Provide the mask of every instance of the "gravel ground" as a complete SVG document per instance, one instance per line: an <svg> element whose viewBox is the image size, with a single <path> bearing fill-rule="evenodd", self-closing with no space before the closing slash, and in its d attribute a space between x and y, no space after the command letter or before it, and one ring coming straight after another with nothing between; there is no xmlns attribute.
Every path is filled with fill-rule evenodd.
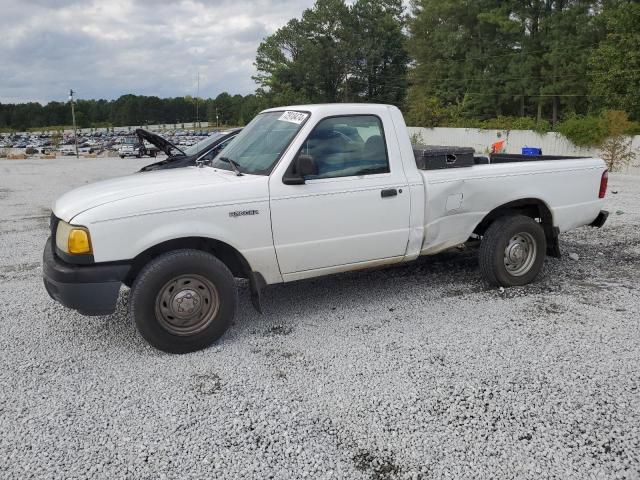
<svg viewBox="0 0 640 480"><path fill-rule="evenodd" d="M0 161L0 478L347 478L351 479L438 478L496 478L539 479L640 478L640 175L611 175L608 205L613 217L603 230L583 228L562 236L563 259L548 259L543 274L534 285L500 291L482 286L473 250L446 253L405 266L270 287L262 317L251 308L246 285L241 283L241 304L236 323L217 345L197 353L174 357L154 350L139 337L126 315L126 288L115 315L87 319L49 300L41 281L41 251L47 234L48 208L55 197L74 186L135 170L150 160L90 159Z"/></svg>

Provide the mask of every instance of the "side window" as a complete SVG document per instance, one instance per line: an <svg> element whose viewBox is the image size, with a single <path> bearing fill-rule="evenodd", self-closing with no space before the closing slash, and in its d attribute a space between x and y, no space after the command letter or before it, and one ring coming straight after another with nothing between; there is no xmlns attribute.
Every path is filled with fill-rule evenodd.
<svg viewBox="0 0 640 480"><path fill-rule="evenodd" d="M324 119L316 126L303 145L298 155L305 155L310 156L317 168L317 175L305 176L306 180L356 176L386 173L390 171L382 124L379 118L375 116L345 116Z"/></svg>

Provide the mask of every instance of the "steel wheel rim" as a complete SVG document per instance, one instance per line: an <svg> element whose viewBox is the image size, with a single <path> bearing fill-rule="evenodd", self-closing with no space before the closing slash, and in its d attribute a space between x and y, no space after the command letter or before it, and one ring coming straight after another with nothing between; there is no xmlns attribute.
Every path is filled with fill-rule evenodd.
<svg viewBox="0 0 640 480"><path fill-rule="evenodd" d="M506 247L504 253L504 264L508 273L513 276L522 276L529 272L532 268L537 256L537 243L531 234L524 232L520 232L512 237Z"/></svg>
<svg viewBox="0 0 640 480"><path fill-rule="evenodd" d="M163 328L172 334L180 336L186 336L193 335L202 331L208 327L216 317L219 310L219 296L215 285L209 280L202 276L194 274L189 274L172 278L162 287L156 297L155 308L156 318Z"/></svg>

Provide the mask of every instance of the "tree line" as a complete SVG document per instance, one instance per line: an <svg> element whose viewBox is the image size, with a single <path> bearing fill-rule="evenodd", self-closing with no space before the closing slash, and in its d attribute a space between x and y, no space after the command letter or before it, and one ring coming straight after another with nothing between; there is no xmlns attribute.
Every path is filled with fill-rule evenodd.
<svg viewBox="0 0 640 480"><path fill-rule="evenodd" d="M261 109L261 104L255 95L231 95L225 92L214 98L179 97L162 99L154 96L124 95L115 100L75 100L76 121L79 128L138 125L159 124L177 124L199 120L226 125L243 125L254 117ZM68 126L71 122L71 110L68 102L50 102L45 105L35 102L16 104L0 104L0 130L14 130L21 131L41 127Z"/></svg>
<svg viewBox="0 0 640 480"><path fill-rule="evenodd" d="M625 119L640 122L640 2L632 0L414 0L407 14L400 0L358 0L348 4L343 0L317 0L315 5L262 41L255 57L257 92L247 96L223 94L211 99L198 99L200 118L215 122L217 111L220 124L244 124L263 108L288 104L331 102L378 102L395 104L403 109L409 123L419 126L522 126L543 131L552 128L598 130L607 111L623 111ZM195 98L162 98L125 95L114 101L82 100L77 102L78 123L82 126L170 123L195 120ZM70 123L68 103L52 102L44 106L37 103L0 106L0 127L21 128Z"/></svg>
<svg viewBox="0 0 640 480"><path fill-rule="evenodd" d="M305 11L300 19L294 19L261 44L256 59L258 92L275 104L324 101L378 101L400 105L412 126L493 126L531 128L543 131L578 117L588 117L586 129L599 122L601 113L610 110L623 110L631 120L640 121L640 2L627 0L413 0L409 16L403 14L401 0L358 0L350 7L341 0L318 0L314 8ZM569 122L564 129L570 130L576 124Z"/></svg>
<svg viewBox="0 0 640 480"><path fill-rule="evenodd" d="M553 125L572 116L596 114L606 109L625 110L633 120L640 120L640 13L639 2L624 0L478 0L471 2L456 0L416 0L413 18L408 20L409 34L408 46L416 62L407 104L412 118L423 124L463 121L467 118L485 119L506 116L529 117L539 122L548 121Z"/></svg>

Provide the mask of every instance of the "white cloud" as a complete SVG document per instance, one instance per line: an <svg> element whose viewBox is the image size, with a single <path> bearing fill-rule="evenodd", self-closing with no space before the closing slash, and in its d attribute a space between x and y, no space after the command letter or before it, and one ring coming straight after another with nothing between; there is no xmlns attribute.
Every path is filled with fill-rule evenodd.
<svg viewBox="0 0 640 480"><path fill-rule="evenodd" d="M3 33L3 41L0 47L0 102L66 100L69 88L73 88L80 98L116 98L122 94L131 93L165 97L195 94L197 70L200 71L200 96L215 96L222 91L244 94L254 91L255 85L251 79L256 49L262 39L313 4L314 0L220 0L216 1L174 0L28 0L24 1L0 0L0 28Z"/></svg>

